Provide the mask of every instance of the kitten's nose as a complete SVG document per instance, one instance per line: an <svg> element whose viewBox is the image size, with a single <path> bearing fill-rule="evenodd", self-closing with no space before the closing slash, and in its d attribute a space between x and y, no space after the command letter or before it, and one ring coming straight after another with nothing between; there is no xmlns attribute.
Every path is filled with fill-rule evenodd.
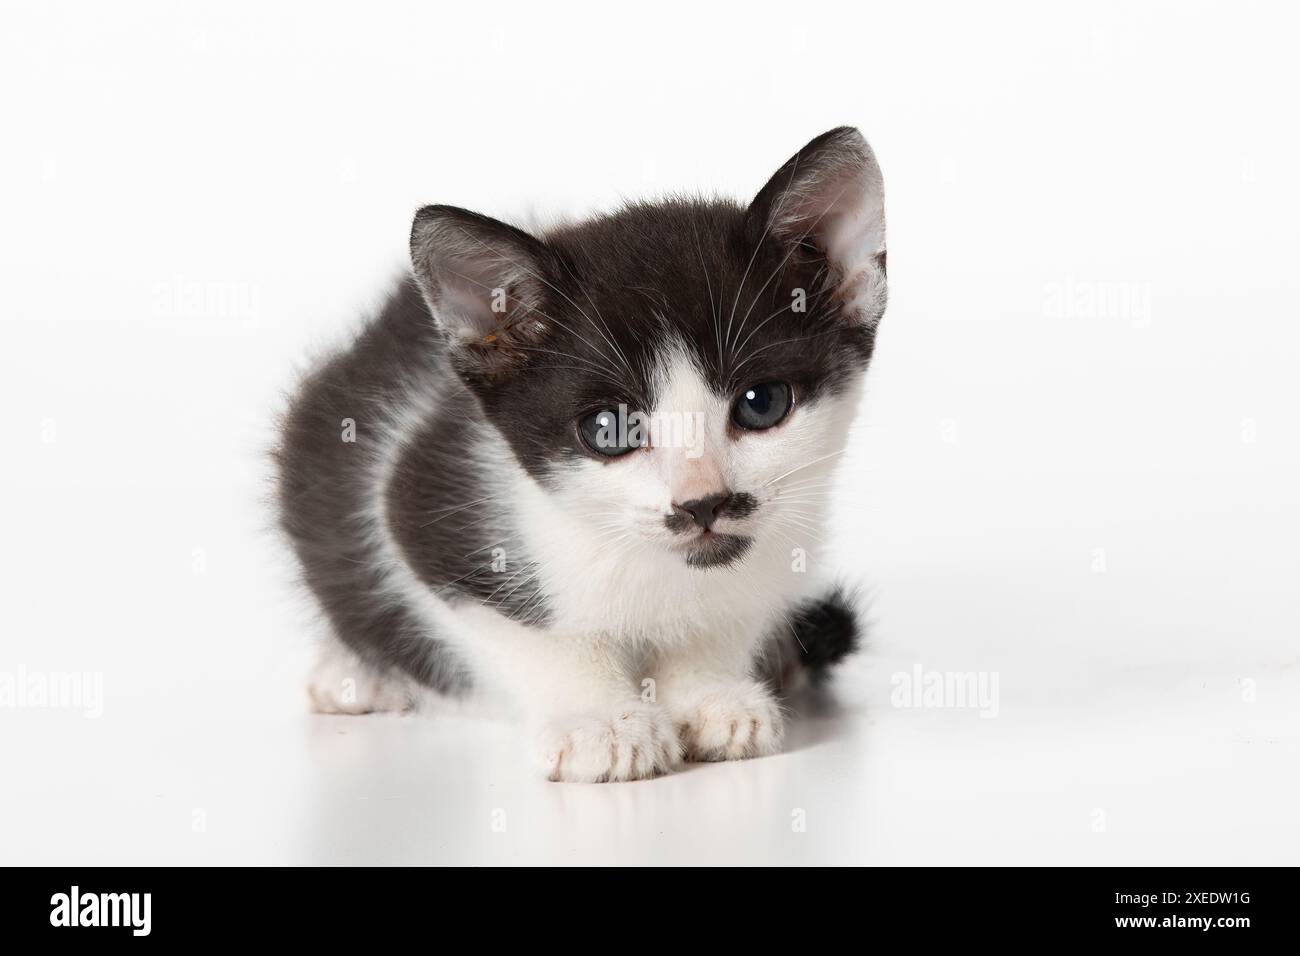
<svg viewBox="0 0 1300 956"><path fill-rule="evenodd" d="M675 510L689 514L693 521L704 530L710 530L717 518L719 512L731 499L731 494L723 493L704 497L674 505Z"/></svg>

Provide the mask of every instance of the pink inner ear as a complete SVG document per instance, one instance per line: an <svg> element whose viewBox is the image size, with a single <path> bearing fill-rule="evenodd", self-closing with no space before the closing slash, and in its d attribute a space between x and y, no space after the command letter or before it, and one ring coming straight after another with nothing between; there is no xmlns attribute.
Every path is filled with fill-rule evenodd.
<svg viewBox="0 0 1300 956"><path fill-rule="evenodd" d="M494 313L490 307L491 291L474 286L471 282L449 278L442 286L442 296L438 304L439 318L463 340L480 340L497 332L504 326L508 313Z"/></svg>
<svg viewBox="0 0 1300 956"><path fill-rule="evenodd" d="M417 279L430 310L454 341L489 348L522 343L524 339L541 333L537 327L542 318L538 313L543 300L539 243L531 236L501 222L453 207L429 206L418 212L412 234L412 258Z"/></svg>
<svg viewBox="0 0 1300 956"><path fill-rule="evenodd" d="M773 233L787 241L810 241L823 250L838 281L835 296L855 318L873 325L884 308L885 280L883 270L883 254L885 250L885 229L882 191L878 176L869 168L855 164L827 171L788 191L776 211Z"/></svg>
<svg viewBox="0 0 1300 956"><path fill-rule="evenodd" d="M883 204L879 195L858 185L843 197L828 228L826 246L829 256L846 275L862 267L872 265L885 249Z"/></svg>
<svg viewBox="0 0 1300 956"><path fill-rule="evenodd" d="M833 256L872 257L884 249L883 197L879 184L872 182L868 170L856 165L829 170L786 192L775 214L773 233L783 238L798 241L807 238Z"/></svg>
<svg viewBox="0 0 1300 956"><path fill-rule="evenodd" d="M526 266L486 252L482 255L449 255L438 265L434 274L437 278L435 308L438 319L461 341L491 344L504 334L516 332L520 325L534 326L541 317L533 311L539 306L538 281L529 275Z"/></svg>

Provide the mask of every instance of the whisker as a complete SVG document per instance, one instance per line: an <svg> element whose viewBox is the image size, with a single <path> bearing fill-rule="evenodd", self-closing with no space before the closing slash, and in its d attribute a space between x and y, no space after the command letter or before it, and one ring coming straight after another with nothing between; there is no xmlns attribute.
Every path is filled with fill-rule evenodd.
<svg viewBox="0 0 1300 956"><path fill-rule="evenodd" d="M788 471L765 483L763 487L767 487L803 469L827 460L836 456L843 454L850 449L846 446L838 450L814 459Z"/></svg>
<svg viewBox="0 0 1300 956"><path fill-rule="evenodd" d="M501 261L507 262L523 273L541 282L566 299L595 328L593 320L572 298L544 277L526 268L516 261L462 228L461 233L489 251ZM610 371L616 373L611 357L593 343L579 335L576 331L568 327L553 317L547 315L539 310L535 310L541 315L582 340L610 363ZM476 282L476 284L491 289L486 284ZM628 373L632 374L631 369L627 368ZM611 346L614 344L606 339Z"/></svg>

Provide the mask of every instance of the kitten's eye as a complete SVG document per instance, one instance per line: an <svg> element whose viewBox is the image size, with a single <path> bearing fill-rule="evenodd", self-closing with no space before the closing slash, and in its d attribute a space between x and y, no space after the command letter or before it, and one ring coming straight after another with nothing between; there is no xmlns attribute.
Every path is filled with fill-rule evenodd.
<svg viewBox="0 0 1300 956"><path fill-rule="evenodd" d="M770 428L778 424L785 418L792 406L792 393L789 385L777 381L753 385L742 390L735 402L732 412L732 419L739 427L749 430L761 430Z"/></svg>
<svg viewBox="0 0 1300 956"><path fill-rule="evenodd" d="M621 418L619 412L613 409L603 409L579 419L577 427L582 443L594 453L607 457L618 457L635 450L643 444L639 424Z"/></svg>

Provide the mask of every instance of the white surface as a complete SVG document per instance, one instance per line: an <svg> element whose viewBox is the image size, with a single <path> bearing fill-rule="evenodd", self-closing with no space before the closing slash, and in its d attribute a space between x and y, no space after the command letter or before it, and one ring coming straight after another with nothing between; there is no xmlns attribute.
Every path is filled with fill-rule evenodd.
<svg viewBox="0 0 1300 956"><path fill-rule="evenodd" d="M1086 5L940 8L655 6L653 14L594 7L556 20L539 8L284 10L229 3L195 7L6 4L0 36L0 82L9 91L0 166L1 395L6 420L0 673L82 671L103 675L103 717L65 709L0 707L0 861L25 863L270 862L796 862L1297 863L1300 735L1296 383L1299 135L1293 113L1295 14L1274 7ZM530 778L511 727L465 716L424 719L307 717L300 685L312 625L262 508L272 416L294 367L349 326L399 268L411 211L431 200L502 214L576 212L675 188L749 194L809 136L844 121L862 127L887 177L892 298L832 541L873 595L873 650L843 674L832 703L794 723L787 755L621 786L552 785ZM998 674L999 714L891 707L891 674L925 668Z"/></svg>

